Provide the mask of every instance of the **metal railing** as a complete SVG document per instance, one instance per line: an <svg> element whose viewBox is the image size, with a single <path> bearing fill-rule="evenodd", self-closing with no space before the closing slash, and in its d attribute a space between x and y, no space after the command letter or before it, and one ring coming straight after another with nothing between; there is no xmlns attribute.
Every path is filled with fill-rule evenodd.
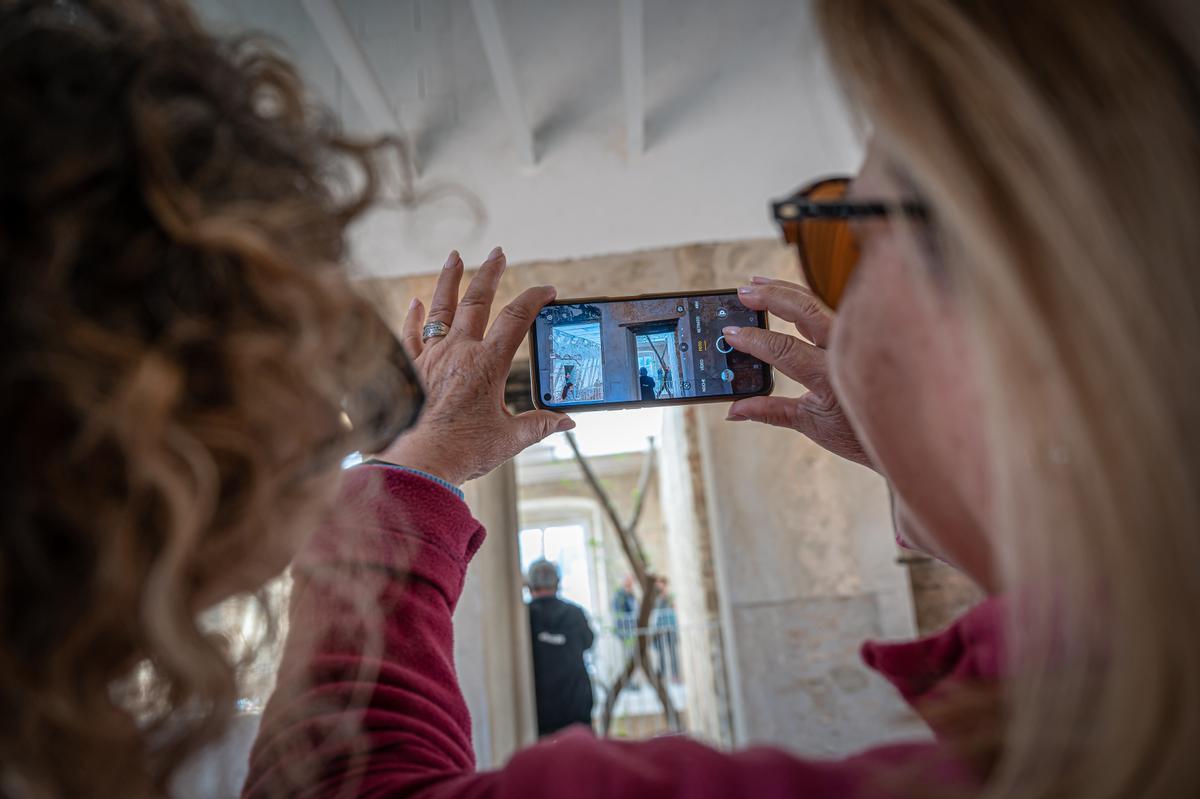
<svg viewBox="0 0 1200 799"><path fill-rule="evenodd" d="M684 730L688 730L689 691L712 691L712 686L688 686L686 663L710 659L720 648L713 642L721 634L716 620L680 626L673 609L657 610L646 628L635 628L629 619L619 617L596 631L594 643L586 658L595 696L593 715L597 730L601 729L601 715L611 692L631 654L637 650L639 639L645 638L647 642L648 667L660 678ZM614 737L644 738L671 732L659 697L644 673L639 668L615 701L611 733Z"/></svg>

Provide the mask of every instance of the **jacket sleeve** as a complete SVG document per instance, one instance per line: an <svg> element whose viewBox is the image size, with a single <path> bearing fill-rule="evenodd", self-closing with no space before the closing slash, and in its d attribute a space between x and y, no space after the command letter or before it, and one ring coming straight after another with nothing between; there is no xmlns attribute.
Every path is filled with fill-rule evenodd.
<svg viewBox="0 0 1200 799"><path fill-rule="evenodd" d="M838 798L881 795L862 792L876 780L880 765L910 763L927 745L882 748L852 760L821 762L801 760L776 750L756 748L729 755L678 736L638 743L604 741L576 729L518 752L501 771L475 772L468 710L457 683L453 659L451 615L463 585L467 562L482 542L484 531L458 496L417 475L381 466L364 466L349 470L337 512L321 528L294 563L289 631L276 686L251 755L244 797L415 797L421 799L536 799L569 793L576 799L608 797L688 797L704 799L727 796Z"/></svg>
<svg viewBox="0 0 1200 799"><path fill-rule="evenodd" d="M594 642L594 634L586 613L582 609L578 609L578 618L579 632L582 643L582 649L585 651L591 648Z"/></svg>

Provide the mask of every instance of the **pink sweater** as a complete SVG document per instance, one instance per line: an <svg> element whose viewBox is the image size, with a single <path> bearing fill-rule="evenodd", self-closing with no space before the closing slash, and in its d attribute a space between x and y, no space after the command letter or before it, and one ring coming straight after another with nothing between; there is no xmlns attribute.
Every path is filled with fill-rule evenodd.
<svg viewBox="0 0 1200 799"><path fill-rule="evenodd" d="M634 743L599 739L575 728L517 753L502 770L475 771L468 710L457 683L452 653L452 613L461 591L467 565L484 538L484 530L457 495L419 476L383 466L362 466L348 471L339 511L310 542L295 563L290 629L276 691L269 702L251 758L245 797L485 797L598 799L602 797L887 797L914 778L944 785L970 785L974 779L937 743L885 745L842 760L805 760L771 747L722 752L679 736ZM1000 660L998 607L988 601L936 636L905 643L863 645L863 657L911 702L940 689L948 681L997 677Z"/></svg>

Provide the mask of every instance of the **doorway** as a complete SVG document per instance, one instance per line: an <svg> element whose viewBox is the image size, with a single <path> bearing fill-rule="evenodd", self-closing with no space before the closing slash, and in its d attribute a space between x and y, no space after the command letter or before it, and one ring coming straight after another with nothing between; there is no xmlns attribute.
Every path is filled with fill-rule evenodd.
<svg viewBox="0 0 1200 799"><path fill-rule="evenodd" d="M633 338L633 347L635 352L634 383L639 385L641 400L673 399L681 396L681 365L678 329L679 321L674 319L628 325L627 329Z"/></svg>
<svg viewBox="0 0 1200 799"><path fill-rule="evenodd" d="M528 574L530 566L536 561L544 559L556 563L560 572L560 595L565 599L583 608L589 618L597 618L601 602L597 589L597 564L590 554L589 544L592 540L591 521L586 518L574 518L540 522L541 526L523 527L519 533L519 551L522 574Z"/></svg>

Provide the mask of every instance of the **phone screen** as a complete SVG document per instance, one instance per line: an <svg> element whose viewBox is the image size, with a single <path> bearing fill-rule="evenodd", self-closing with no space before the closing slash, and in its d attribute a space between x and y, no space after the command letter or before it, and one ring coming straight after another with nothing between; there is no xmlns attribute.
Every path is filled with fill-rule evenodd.
<svg viewBox="0 0 1200 799"><path fill-rule="evenodd" d="M726 326L766 326L765 314L743 306L735 290L702 294L662 295L627 298L556 302L542 309L531 332L532 383L536 403L545 408L585 410L726 399L769 393L772 380L769 367L760 360L734 350L721 333Z"/></svg>

